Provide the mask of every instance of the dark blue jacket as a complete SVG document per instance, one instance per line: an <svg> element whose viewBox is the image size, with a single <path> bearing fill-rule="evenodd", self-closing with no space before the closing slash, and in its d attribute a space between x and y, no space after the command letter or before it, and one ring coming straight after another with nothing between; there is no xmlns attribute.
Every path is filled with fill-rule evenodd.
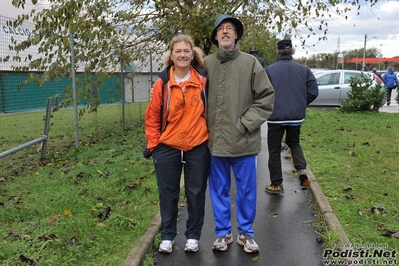
<svg viewBox="0 0 399 266"><path fill-rule="evenodd" d="M319 91L317 81L310 69L294 61L291 55L285 55L279 57L277 62L266 67L266 71L275 90L275 101L273 113L268 120L268 123L291 124L296 125L300 125L303 121L306 115L306 108L318 95Z"/></svg>

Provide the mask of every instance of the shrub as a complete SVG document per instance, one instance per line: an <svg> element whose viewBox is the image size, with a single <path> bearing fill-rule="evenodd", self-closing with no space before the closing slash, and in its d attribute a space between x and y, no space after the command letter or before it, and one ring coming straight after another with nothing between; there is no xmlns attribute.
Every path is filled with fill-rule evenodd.
<svg viewBox="0 0 399 266"><path fill-rule="evenodd" d="M351 89L348 93L348 99L342 102L340 109L345 112L368 111L377 111L383 106L385 97L385 88L381 84L377 82L371 77L367 75L363 74L359 77L354 77L350 78L350 83Z"/></svg>

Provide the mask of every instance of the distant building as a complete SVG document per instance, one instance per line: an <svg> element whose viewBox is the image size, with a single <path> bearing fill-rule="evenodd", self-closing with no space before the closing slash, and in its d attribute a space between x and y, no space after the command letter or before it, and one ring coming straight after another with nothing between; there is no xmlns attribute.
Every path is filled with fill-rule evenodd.
<svg viewBox="0 0 399 266"><path fill-rule="evenodd" d="M21 66L28 65L24 58L31 54L33 59L38 58L38 46L33 46L20 53L21 60L15 60L16 52L9 49L13 38L19 42L26 40L31 35L34 28L34 23L26 22L20 27L12 27L6 22L13 19L0 15L0 113L16 112L23 110L45 109L47 98L59 94L63 94L65 87L71 86L71 80L66 77L56 81L48 82L42 86L36 83L30 83L23 87L21 85L26 79L29 72L19 72L14 70L12 66ZM125 67L124 71L124 98L125 102L149 101L149 92L153 83L157 78L160 71L163 67L160 59L160 55L148 55L147 59L143 62L135 62ZM109 88L114 88L114 91L103 90L99 91L103 105L115 96L115 92L116 90L120 90L120 68L112 79L107 80L105 85ZM30 72L41 73L33 70Z"/></svg>

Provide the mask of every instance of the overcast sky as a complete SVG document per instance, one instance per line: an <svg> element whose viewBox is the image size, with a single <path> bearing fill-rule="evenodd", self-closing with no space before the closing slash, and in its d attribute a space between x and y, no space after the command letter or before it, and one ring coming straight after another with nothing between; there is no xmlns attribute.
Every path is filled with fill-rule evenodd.
<svg viewBox="0 0 399 266"><path fill-rule="evenodd" d="M377 4L370 9L370 4L365 5L359 10L360 14L358 16L356 7L352 12L348 13L348 20L339 17L329 21L329 28L327 36L328 40L317 43L317 37L307 39L306 43L310 46L304 48L300 47L300 41L293 39L293 43L296 47L296 57L306 56L318 53L333 53L339 49L340 52L363 48L364 44L365 34L367 34L366 49L373 48L381 49L383 57L390 57L399 56L399 0L378 0ZM6 16L11 18L16 17L19 13L24 12L13 7L10 0L0 0L1 4L0 15ZM30 0L26 0L25 11L33 7ZM39 0L38 3L44 3L42 6L47 2L44 0ZM364 0L359 1L364 3Z"/></svg>
<svg viewBox="0 0 399 266"><path fill-rule="evenodd" d="M318 43L314 46L304 48L300 47L296 47L296 57L306 56L306 50L310 54L321 53L331 53L338 50L338 39L340 52L363 48L364 44L365 34L367 34L366 49L371 48L381 49L382 57L390 57L399 56L399 0L393 0L389 1L383 0L378 0L377 4L370 8L370 4L361 6L363 7L359 10L356 9L348 13L348 20L341 18L329 21L329 28L327 36L328 40ZM306 40L306 43L313 44L317 42L317 37ZM293 40L294 45L300 46L299 40ZM359 16L356 12L360 12ZM362 0L359 2L364 3Z"/></svg>

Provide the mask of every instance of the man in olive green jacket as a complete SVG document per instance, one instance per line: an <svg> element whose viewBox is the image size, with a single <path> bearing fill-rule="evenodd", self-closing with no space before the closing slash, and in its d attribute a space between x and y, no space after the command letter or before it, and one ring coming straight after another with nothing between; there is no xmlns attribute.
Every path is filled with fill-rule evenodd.
<svg viewBox="0 0 399 266"><path fill-rule="evenodd" d="M259 247L254 240L254 233L252 227L256 213L256 155L261 151L261 139L260 128L273 112L274 100L274 90L265 71L256 58L239 50L237 42L243 35L243 25L239 20L227 15L222 15L217 18L211 37L212 42L218 46L216 53L208 56L204 59L209 81L208 110L208 120L209 136L208 145L211 155L211 166L209 178L209 186L215 222L215 231L217 238L213 245L214 250L223 251L227 250L227 245L233 242L232 233L230 202L231 168L235 175L237 191L237 208L238 232L237 243L243 246L245 251L250 253L259 251Z"/></svg>

